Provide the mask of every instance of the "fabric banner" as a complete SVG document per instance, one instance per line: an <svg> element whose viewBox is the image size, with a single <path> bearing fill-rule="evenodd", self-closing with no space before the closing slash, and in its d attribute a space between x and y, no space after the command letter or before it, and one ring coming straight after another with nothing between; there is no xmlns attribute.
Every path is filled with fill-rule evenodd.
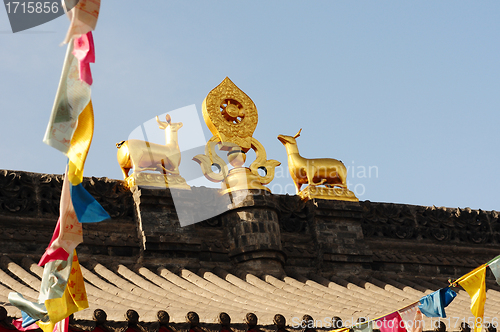
<svg viewBox="0 0 500 332"><path fill-rule="evenodd" d="M353 332L373 332L373 321L368 321L368 322L357 324L353 326L352 327Z"/></svg>
<svg viewBox="0 0 500 332"><path fill-rule="evenodd" d="M62 297L69 279L72 267L73 261L73 253L65 260L57 260L49 262L45 264L41 283L39 297L38 299L39 303L45 303L46 299L51 299L58 298Z"/></svg>
<svg viewBox="0 0 500 332"><path fill-rule="evenodd" d="M69 317L66 317L66 318L57 323L56 324L54 329L53 332L69 332Z"/></svg>
<svg viewBox="0 0 500 332"><path fill-rule="evenodd" d="M21 331L25 331L37 329L39 328L37 324L35 324L36 320L32 318L24 312L21 312L23 317L15 320L12 320L12 324L17 330Z"/></svg>
<svg viewBox="0 0 500 332"><path fill-rule="evenodd" d="M405 325L401 317L397 311L376 320L376 328L377 328L382 332L406 332Z"/></svg>
<svg viewBox="0 0 500 332"><path fill-rule="evenodd" d="M483 321L484 311L484 306L486 299L486 287L485 283L486 271L486 265L483 265L458 280L458 282L467 292L471 298L471 304L470 308L472 313L476 318L475 332L481 332L482 328L482 324L478 323ZM480 322L477 321L480 316Z"/></svg>
<svg viewBox="0 0 500 332"><path fill-rule="evenodd" d="M10 303L15 306L23 312L23 325L31 324L36 321L49 321L48 311L45 304L48 299L52 299L60 297L63 295L71 275L74 256L70 254L67 260L58 260L45 264L38 301L38 303L27 300L21 294L17 293L11 292L8 297ZM33 318L30 321L29 317Z"/></svg>
<svg viewBox="0 0 500 332"><path fill-rule="evenodd" d="M81 37L74 39L74 49L72 53L79 61L79 75L80 80L85 82L91 86L93 81L90 68L90 63L95 63L95 52L92 32L90 31L85 34L81 35Z"/></svg>
<svg viewBox="0 0 500 332"><path fill-rule="evenodd" d="M345 327L341 328L328 331L330 332L345 332L350 330L350 328L348 327Z"/></svg>
<svg viewBox="0 0 500 332"><path fill-rule="evenodd" d="M72 8L67 14L71 22L65 38L64 43L68 43L74 38L87 33L88 32L95 29L100 9L100 0L80 0L77 5Z"/></svg>
<svg viewBox="0 0 500 332"><path fill-rule="evenodd" d="M428 317L440 317L445 318L446 316L445 310L444 308L450 304L457 295L455 292L448 287L446 287L423 297L419 300L421 304L418 307L423 314Z"/></svg>
<svg viewBox="0 0 500 332"><path fill-rule="evenodd" d="M45 303L50 320L47 322L36 322L44 332L53 332L56 324L72 314L78 311L88 308L88 302L83 277L75 250L72 261L72 266L68 282L62 297L61 298L47 299Z"/></svg>
<svg viewBox="0 0 500 332"><path fill-rule="evenodd" d="M47 263L51 261L60 260L65 260L67 259L69 255L67 251L60 247L56 248L57 247L52 247L52 245L57 238L59 237L60 231L60 219L58 219L55 230L52 237L51 242L50 240L49 245L46 250L38 264L39 266L43 266Z"/></svg>
<svg viewBox="0 0 500 332"><path fill-rule="evenodd" d="M488 265L490 268L495 277L497 284L499 284L500 286L500 256L497 257L488 263Z"/></svg>
<svg viewBox="0 0 500 332"><path fill-rule="evenodd" d="M47 315L47 311L44 303L36 303L24 298L22 294L13 292L9 292L8 299L11 304L19 309L24 312L36 321L37 320L48 319Z"/></svg>
<svg viewBox="0 0 500 332"><path fill-rule="evenodd" d="M89 104L91 91L89 85L79 79L79 60L72 54L73 48L73 43L69 43L68 46L59 85L48 125L43 142L57 149L66 154L68 153L73 135L76 129L78 120L80 114L85 108Z"/></svg>
<svg viewBox="0 0 500 332"><path fill-rule="evenodd" d="M73 207L76 214L77 218L80 223L93 223L102 221L110 218L109 214L105 211L99 203L83 188L82 184L75 186L71 185L71 198L73 203Z"/></svg>
<svg viewBox="0 0 500 332"><path fill-rule="evenodd" d="M418 307L421 304L418 302L405 308L399 310L399 313L404 323L405 327L408 332L422 332L424 324L422 314Z"/></svg>
<svg viewBox="0 0 500 332"><path fill-rule="evenodd" d="M69 159L69 167L68 174L70 182L74 185L80 184L83 180L83 174L84 166L88 152L89 151L93 136L94 124L94 117L92 103L90 100L78 117L77 126L70 141L70 145L66 154Z"/></svg>
<svg viewBox="0 0 500 332"><path fill-rule="evenodd" d="M70 189L73 186L69 183L68 176L68 172L66 172L61 193L60 208L60 214L59 221L53 236L53 240L42 257L38 265L43 266L48 262L60 259L67 259L70 254L74 251L78 244L83 242L83 230L82 225L78 220L77 215L73 206ZM60 249L64 249L64 254ZM60 256L65 255L65 258Z"/></svg>

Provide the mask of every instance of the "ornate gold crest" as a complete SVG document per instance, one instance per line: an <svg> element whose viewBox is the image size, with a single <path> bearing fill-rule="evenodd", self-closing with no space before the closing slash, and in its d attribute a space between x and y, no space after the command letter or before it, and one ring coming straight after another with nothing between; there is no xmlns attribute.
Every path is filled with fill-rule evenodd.
<svg viewBox="0 0 500 332"><path fill-rule="evenodd" d="M267 160L266 152L263 146L253 136L258 120L257 108L251 99L233 83L227 76L220 84L209 93L203 102L202 109L204 119L208 127L214 136L206 143L205 154L196 156L192 159L199 163L206 178L213 182L222 182L222 194L237 190L250 189L260 189L270 191L264 185L273 181L275 168L281 164L275 160ZM248 167L243 166L246 160L246 154L252 148L256 154L256 160ZM217 155L215 148L217 146L220 150L227 151L227 160L234 169L228 170L228 166L222 158ZM261 169L264 175L258 174ZM218 171L212 170L213 165Z"/></svg>
<svg viewBox="0 0 500 332"><path fill-rule="evenodd" d="M254 130L255 131L258 121L257 109L252 100L242 91L227 77L209 93L203 102L202 107L203 116L206 123L213 135L218 137L221 142L225 143L230 142L241 147L246 153L251 147L251 141Z"/></svg>

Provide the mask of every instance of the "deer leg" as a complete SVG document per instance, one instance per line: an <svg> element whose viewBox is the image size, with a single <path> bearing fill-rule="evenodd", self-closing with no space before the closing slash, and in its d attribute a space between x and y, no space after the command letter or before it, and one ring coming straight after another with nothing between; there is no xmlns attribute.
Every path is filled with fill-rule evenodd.
<svg viewBox="0 0 500 332"><path fill-rule="evenodd" d="M299 194L301 186L301 184L297 181L299 180L294 180L294 184L296 188L296 194Z"/></svg>
<svg viewBox="0 0 500 332"><path fill-rule="evenodd" d="M172 170L165 168L163 164L157 164L158 168L162 169L164 174L179 175L179 170L177 169Z"/></svg>
<svg viewBox="0 0 500 332"><path fill-rule="evenodd" d="M158 169L154 167L148 167L142 168L137 166L135 167L134 168L134 173L138 173L137 174L144 171L153 171Z"/></svg>
<svg viewBox="0 0 500 332"><path fill-rule="evenodd" d="M167 171L174 175L179 175L179 171L178 167L176 167L172 170L169 170Z"/></svg>
<svg viewBox="0 0 500 332"><path fill-rule="evenodd" d="M316 169L314 166L310 166L309 168L308 166L307 173L308 185L321 185L327 181L327 179L321 179L321 181L317 183L314 183L313 179Z"/></svg>
<svg viewBox="0 0 500 332"><path fill-rule="evenodd" d="M166 174L168 173L172 175L179 175L179 171L177 166L175 166L170 163L169 164L167 159L167 164L165 164L165 160L163 158L161 161L161 164L157 164L158 168L163 170L164 174ZM174 166L174 168L172 169L167 168L166 166Z"/></svg>
<svg viewBox="0 0 500 332"><path fill-rule="evenodd" d="M125 180L128 176L128 174L130 170L129 168L121 168L124 178Z"/></svg>

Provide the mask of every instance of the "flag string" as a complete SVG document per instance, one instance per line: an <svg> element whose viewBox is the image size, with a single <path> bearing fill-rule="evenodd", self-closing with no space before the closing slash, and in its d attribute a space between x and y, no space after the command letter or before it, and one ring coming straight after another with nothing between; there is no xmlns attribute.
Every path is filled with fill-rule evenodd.
<svg viewBox="0 0 500 332"><path fill-rule="evenodd" d="M415 305L420 302L423 298L406 305L396 310L390 312L381 316L362 322L357 323L346 327L331 330L331 332L339 332L344 331L348 329L356 328L366 324L372 323L391 315L397 312L400 312ZM481 265L469 272L457 279L448 279L449 287L458 287L458 285L469 277L480 271L485 267L500 259L500 254L486 263ZM434 293L444 289L444 287L434 292Z"/></svg>

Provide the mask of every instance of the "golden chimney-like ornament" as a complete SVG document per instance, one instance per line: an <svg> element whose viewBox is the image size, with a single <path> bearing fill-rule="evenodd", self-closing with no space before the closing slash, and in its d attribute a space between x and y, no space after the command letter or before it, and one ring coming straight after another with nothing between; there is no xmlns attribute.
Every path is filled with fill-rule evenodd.
<svg viewBox="0 0 500 332"><path fill-rule="evenodd" d="M344 164L337 159L329 158L307 159L302 157L299 153L296 140L300 136L302 128L295 136L278 135L278 139L286 148L288 159L288 168L296 188L296 193L300 196L302 200L306 200L314 198L323 199L351 201L359 201L354 193L347 188L347 170ZM308 184L302 191L301 189L302 184Z"/></svg>
<svg viewBox="0 0 500 332"><path fill-rule="evenodd" d="M213 182L221 182L222 194L245 189L257 189L270 191L265 185L273 180L276 167L281 163L275 160L267 160L266 152L263 146L252 136L256 128L258 121L257 109L252 100L227 77L209 93L203 102L202 109L204 119L213 136L207 143L205 147L205 154L196 155L193 159L200 164L203 173L207 179ZM255 150L256 160L248 167L243 166L246 160L246 153L251 149ZM233 168L229 170L228 164L216 153L215 146L223 151L227 151L227 160ZM259 168L264 175L258 173ZM216 172L213 167L217 168Z"/></svg>

